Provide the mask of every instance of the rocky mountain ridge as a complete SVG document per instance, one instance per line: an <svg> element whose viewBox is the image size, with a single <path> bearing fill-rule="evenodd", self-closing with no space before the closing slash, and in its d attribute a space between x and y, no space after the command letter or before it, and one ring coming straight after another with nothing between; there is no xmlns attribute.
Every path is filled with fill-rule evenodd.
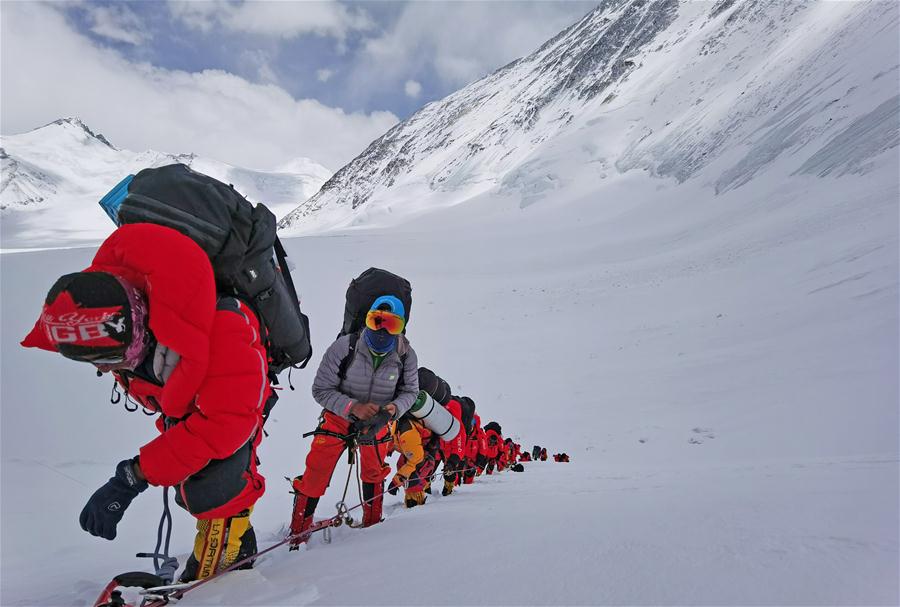
<svg viewBox="0 0 900 607"><path fill-rule="evenodd" d="M287 233L307 233L335 228L390 224L441 206L450 206L484 193L521 195L523 207L535 201L534 194L558 189L568 183L562 173L577 169L595 181L637 170L682 183L709 171L710 197L722 194L762 175L777 159L798 153L795 174L837 174L867 166L873 158L897 145L897 95L890 85L897 80L897 10L887 3L859 4L784 3L777 0L720 0L713 4L676 1L606 0L590 13L527 56L421 110L386 133L324 184L321 190L280 222ZM850 151L842 155L828 149L829 142Z"/></svg>

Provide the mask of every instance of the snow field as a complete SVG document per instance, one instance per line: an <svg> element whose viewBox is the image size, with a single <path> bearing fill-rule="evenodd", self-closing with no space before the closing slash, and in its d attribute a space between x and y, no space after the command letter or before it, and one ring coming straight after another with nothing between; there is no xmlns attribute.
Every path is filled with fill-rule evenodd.
<svg viewBox="0 0 900 607"><path fill-rule="evenodd" d="M892 604L898 600L897 194L887 178L798 178L762 195L752 185L711 200L700 189L630 174L611 178L603 201L590 194L512 216L520 200L512 196L477 199L394 229L347 232L285 241L315 339L315 364L340 327L346 283L368 266L386 267L411 279L415 290L409 336L423 363L475 399L484 424L495 419L527 449L536 443L572 455L572 464L528 463L526 473L483 478L448 498L433 496L424 508L402 512L398 497L387 497L386 524L367 530L338 529L330 546L317 541L298 555L279 550L250 571L196 591L185 605L411 604ZM3 605L88 605L111 574L148 566L132 554L152 547L159 506L158 491L145 493L132 504L113 543L89 537L77 527L77 515L88 496L153 433L150 420L108 404L110 380L70 361L15 345L35 320L43 295L56 276L88 265L91 249L2 255L2 597ZM269 489L252 516L262 545L281 537L292 499L283 477L301 473L308 445L299 435L313 428L320 410L309 396L312 368L292 375L296 391L284 390L259 453ZM178 511L172 551L185 558L193 535L190 518ZM330 517L347 476L342 461L317 514Z"/></svg>
<svg viewBox="0 0 900 607"><path fill-rule="evenodd" d="M528 450L535 443L572 455L572 464L531 463L525 473L493 476L409 512L388 496L385 524L366 530L337 529L329 546L316 539L300 554L277 550L258 565L191 593L184 605L431 604L612 604L897 605L900 601L898 318L898 229L897 10L891 3L790 4L762 1L738 3L707 21L710 3L688 3L607 103L573 108L567 128L542 123L528 136L513 129L484 151L485 163L424 149L410 158L410 171L357 210L335 204L295 229L312 234L324 226L346 229L285 240L312 327L316 356L275 408L260 454L269 489L252 515L262 546L283 536L292 503L284 477L300 473L319 411L309 394L314 367L340 327L347 281L372 265L409 277L414 288L409 336L421 361L475 400L483 423L495 420ZM88 605L112 574L149 566L132 555L152 547L160 507L158 491L145 493L132 504L113 543L90 537L77 528L77 514L93 490L155 433L149 419L108 403L111 380L58 356L18 348L54 278L88 265L91 248L0 255L0 397L2 605ZM4 217L4 233L15 233L21 247L71 244L78 235L25 231ZM192 545L192 520L178 511L172 550L183 559ZM330 517L348 471L342 461L317 514ZM491 117L472 111L469 121L447 128L460 136L490 127ZM442 165L446 179L435 190L429 185ZM420 126L440 140L441 131L425 120Z"/></svg>

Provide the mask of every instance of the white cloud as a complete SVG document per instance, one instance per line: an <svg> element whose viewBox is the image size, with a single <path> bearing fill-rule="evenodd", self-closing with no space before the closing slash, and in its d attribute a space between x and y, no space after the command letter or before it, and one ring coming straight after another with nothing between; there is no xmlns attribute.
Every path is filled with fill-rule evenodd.
<svg viewBox="0 0 900 607"><path fill-rule="evenodd" d="M404 90L406 95L412 98L417 98L421 93L422 89L422 85L418 82L414 80L407 80L404 86Z"/></svg>
<svg viewBox="0 0 900 607"><path fill-rule="evenodd" d="M271 59L268 53L260 49L252 50L248 49L241 52L238 58L238 64L246 73L250 72L255 73L258 82L274 84L279 84L279 79L275 71L272 66Z"/></svg>
<svg viewBox="0 0 900 607"><path fill-rule="evenodd" d="M307 99L295 99L283 89L271 84L254 84L232 74L214 69L192 74L129 62L116 52L99 47L72 30L58 12L38 3L5 3L0 32L2 84L0 88L0 129L5 134L20 133L63 116L78 115L94 130L104 133L115 145L135 150L151 148L172 152L190 152L253 168L268 168L299 156L306 156L334 169L344 165L398 120L390 112L350 113Z"/></svg>
<svg viewBox="0 0 900 607"><path fill-rule="evenodd" d="M136 45L142 44L151 38L150 34L145 30L139 17L125 4L102 6L85 4L82 5L86 12L89 21L91 25L90 30L97 35L115 41Z"/></svg>
<svg viewBox="0 0 900 607"><path fill-rule="evenodd" d="M366 11L360 8L352 9L337 2L299 2L255 1L233 2L229 0L207 0L203 1L183 0L169 0L170 13L190 27L204 31L210 31L218 27L230 30L286 38L292 38L305 34L315 34L343 40L349 32L370 30L373 26L373 22Z"/></svg>
<svg viewBox="0 0 900 607"><path fill-rule="evenodd" d="M228 10L228 2L224 0L191 1L187 0L168 0L167 6L172 16L180 20L188 27L206 32L212 31L216 24L216 16L220 11Z"/></svg>
<svg viewBox="0 0 900 607"><path fill-rule="evenodd" d="M324 83L329 81L334 75L334 71L330 69L318 69L316 72L316 76L319 81Z"/></svg>
<svg viewBox="0 0 900 607"><path fill-rule="evenodd" d="M362 96L381 87L397 88L412 74L418 80L435 77L445 87L458 88L490 73L508 62L534 51L544 42L579 19L594 7L594 3L576 2L412 2L404 6L403 12L391 28L366 43L365 57L355 68L351 79Z"/></svg>

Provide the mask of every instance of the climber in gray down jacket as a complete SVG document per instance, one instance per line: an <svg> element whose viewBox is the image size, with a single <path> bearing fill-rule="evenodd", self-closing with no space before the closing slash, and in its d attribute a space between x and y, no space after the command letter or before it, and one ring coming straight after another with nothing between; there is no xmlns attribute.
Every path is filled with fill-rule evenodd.
<svg viewBox="0 0 900 607"><path fill-rule="evenodd" d="M387 425L407 412L415 402L419 390L417 356L403 333L405 325L403 305L395 296L386 295L376 299L367 315L365 328L359 333L341 336L328 348L318 369L312 388L313 397L324 409L307 457L305 472L292 481L295 497L291 525L291 535L301 535L301 539L292 542L292 548L303 542L302 533L311 525L318 500L325 492L337 462L347 445L359 444L359 461L363 495L363 526L370 526L381 521L384 480L391 470L385 461L390 437Z"/></svg>
<svg viewBox="0 0 900 607"><path fill-rule="evenodd" d="M379 407L394 404L392 419L397 419L411 408L418 394L417 355L404 335L395 336L396 346L386 353L374 353L366 343L366 330L358 334L341 336L328 348L318 369L312 388L313 397L323 408L349 421L353 413L359 420L372 417L357 405L370 403ZM344 363L345 369L343 380L339 375L340 364L349 356L353 357ZM355 338L355 347L351 353L350 342Z"/></svg>

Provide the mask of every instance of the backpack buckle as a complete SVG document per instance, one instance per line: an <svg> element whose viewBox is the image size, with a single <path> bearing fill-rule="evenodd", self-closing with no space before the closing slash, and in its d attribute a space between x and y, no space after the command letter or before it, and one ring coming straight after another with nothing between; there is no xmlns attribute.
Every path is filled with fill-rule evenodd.
<svg viewBox="0 0 900 607"><path fill-rule="evenodd" d="M270 287L270 288L266 289L262 291L254 297L254 302L261 303L269 299L273 295L274 289Z"/></svg>

